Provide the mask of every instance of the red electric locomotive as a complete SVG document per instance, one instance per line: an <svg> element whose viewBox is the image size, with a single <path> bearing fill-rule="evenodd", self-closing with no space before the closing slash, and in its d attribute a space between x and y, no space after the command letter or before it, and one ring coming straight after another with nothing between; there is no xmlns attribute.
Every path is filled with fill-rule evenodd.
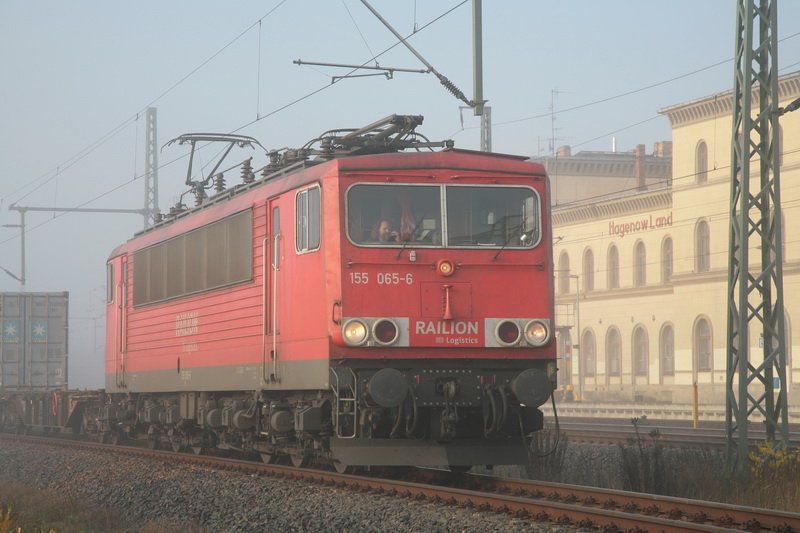
<svg viewBox="0 0 800 533"><path fill-rule="evenodd" d="M202 450L220 448L260 453L266 462L288 457L298 466L315 457L326 457L339 468L375 465L478 465L521 464L527 461L525 436L543 427L540 406L551 397L556 374L549 185L544 169L519 157L452 149L452 143L432 143L413 131L423 117L392 116L362 129L330 131L302 149L271 152L259 180L245 160L242 183L226 190L216 169L204 180L187 180L199 204L192 209L174 208L163 220L113 251L108 264L106 403L93 414L89 427L109 436L147 438L152 445ZM239 147L261 146L250 137L189 134L176 140L190 145L217 139Z"/></svg>

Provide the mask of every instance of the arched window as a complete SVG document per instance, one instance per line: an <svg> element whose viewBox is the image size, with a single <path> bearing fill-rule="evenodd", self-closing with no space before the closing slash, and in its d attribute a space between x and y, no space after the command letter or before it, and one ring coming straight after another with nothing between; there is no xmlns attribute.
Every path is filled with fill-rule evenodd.
<svg viewBox="0 0 800 533"><path fill-rule="evenodd" d="M789 317L787 312L784 309L784 331L786 362L787 380L791 374L792 366L792 340ZM759 346L763 346L764 342L763 333L756 333L760 338ZM773 345L776 350L778 346L776 337L773 341Z"/></svg>
<svg viewBox="0 0 800 533"><path fill-rule="evenodd" d="M595 336L591 330L587 330L583 333L583 337L580 346L580 352L582 356L584 368L583 372L584 376L593 377L596 373L596 349Z"/></svg>
<svg viewBox="0 0 800 533"><path fill-rule="evenodd" d="M696 157L695 162L696 166L695 171L697 184L705 183L708 178L708 149L705 141L701 140L696 147Z"/></svg>
<svg viewBox="0 0 800 533"><path fill-rule="evenodd" d="M606 341L607 375L612 376L619 376L621 372L621 340L619 331L615 328L613 328L608 330Z"/></svg>
<svg viewBox="0 0 800 533"><path fill-rule="evenodd" d="M699 318L695 323L693 335L693 345L694 359L697 371L710 371L712 368L712 335L710 323L706 318Z"/></svg>
<svg viewBox="0 0 800 533"><path fill-rule="evenodd" d="M607 268L608 278L607 282L608 284L608 289L619 288L619 256L617 248L615 245L611 245L608 252L608 270Z"/></svg>
<svg viewBox="0 0 800 533"><path fill-rule="evenodd" d="M781 210L781 227L780 225L781 233L781 242L782 262L787 262L786 233L787 228L785 222L785 213Z"/></svg>
<svg viewBox="0 0 800 533"><path fill-rule="evenodd" d="M634 286L639 287L646 285L646 251L644 242L640 241L635 245L634 252Z"/></svg>
<svg viewBox="0 0 800 533"><path fill-rule="evenodd" d="M559 258L558 269L558 286L560 294L566 294L570 292L570 266L569 257L566 252L562 252Z"/></svg>
<svg viewBox="0 0 800 533"><path fill-rule="evenodd" d="M710 232L708 222L704 220L700 220L697 224L695 230L695 272L707 272L710 268Z"/></svg>
<svg viewBox="0 0 800 533"><path fill-rule="evenodd" d="M671 325L665 325L662 329L660 334L659 347L662 375L671 376L675 374L674 341L674 331Z"/></svg>
<svg viewBox="0 0 800 533"><path fill-rule="evenodd" d="M662 245L661 270L662 280L663 283L667 283L671 281L673 270L673 243L671 237L668 236L663 240Z"/></svg>
<svg viewBox="0 0 800 533"><path fill-rule="evenodd" d="M558 372L558 376L557 380L560 385L568 385L572 383L572 343L570 330L567 328L560 330L556 337L557 345L557 355L565 364L559 365Z"/></svg>
<svg viewBox="0 0 800 533"><path fill-rule="evenodd" d="M781 244L780 242L781 256L782 262L785 263L787 258L786 257L786 235L785 214L782 210L781 215L780 232L780 236ZM775 228L774 219L774 209L771 208L769 212L770 222L771 227ZM769 255L773 259L776 257L774 252Z"/></svg>
<svg viewBox="0 0 800 533"><path fill-rule="evenodd" d="M594 290L594 259L592 249L585 249L583 260L583 271L582 275L583 279L583 292L589 292Z"/></svg>
<svg viewBox="0 0 800 533"><path fill-rule="evenodd" d="M792 340L790 324L790 320L788 315L784 310L784 332L786 355L786 367L789 372L792 368Z"/></svg>
<svg viewBox="0 0 800 533"><path fill-rule="evenodd" d="M635 328L633 336L632 350L633 364L635 375L640 376L647 376L648 372L648 337L644 327L639 326Z"/></svg>

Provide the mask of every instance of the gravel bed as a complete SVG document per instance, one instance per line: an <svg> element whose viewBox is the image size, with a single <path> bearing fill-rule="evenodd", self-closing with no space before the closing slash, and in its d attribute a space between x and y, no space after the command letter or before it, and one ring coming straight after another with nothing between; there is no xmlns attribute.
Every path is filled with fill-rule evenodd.
<svg viewBox="0 0 800 533"><path fill-rule="evenodd" d="M178 530L220 532L399 532L512 532L575 531L571 528L539 524L500 514L490 514L401 498L354 492L310 483L255 476L190 465L79 450L4 441L0 447L0 482L15 482L53 490L88 502L94 506L118 510L129 524L159 523L180 525Z"/></svg>

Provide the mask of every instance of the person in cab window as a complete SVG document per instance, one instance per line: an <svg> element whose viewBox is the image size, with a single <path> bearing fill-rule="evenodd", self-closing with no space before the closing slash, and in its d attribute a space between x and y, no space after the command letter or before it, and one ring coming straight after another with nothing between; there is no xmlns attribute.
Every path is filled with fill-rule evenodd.
<svg viewBox="0 0 800 533"><path fill-rule="evenodd" d="M392 229L391 222L387 219L383 218L378 221L372 230L371 237L372 242L385 243L398 241L398 233Z"/></svg>

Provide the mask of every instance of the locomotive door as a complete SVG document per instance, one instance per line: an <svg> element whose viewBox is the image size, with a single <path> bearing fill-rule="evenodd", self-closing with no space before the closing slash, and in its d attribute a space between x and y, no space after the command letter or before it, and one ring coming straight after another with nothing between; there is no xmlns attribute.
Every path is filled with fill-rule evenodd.
<svg viewBox="0 0 800 533"><path fill-rule="evenodd" d="M283 265L281 223L281 197L276 197L269 200L267 205L268 233L264 243L264 260L266 276L264 276L265 290L264 313L265 321L264 325L265 337L263 364L263 378L266 383L278 383L280 379L278 368L281 346L280 338L283 315L281 308L283 304L285 279L281 269Z"/></svg>
<svg viewBox="0 0 800 533"><path fill-rule="evenodd" d="M126 386L126 378L125 374L126 368L127 333L127 276L128 272L127 257L123 256L119 267L121 271L116 277L117 281L113 289L116 297L114 304L115 308L115 363L116 383L118 387L123 388ZM116 266L112 263L111 267L113 270Z"/></svg>

